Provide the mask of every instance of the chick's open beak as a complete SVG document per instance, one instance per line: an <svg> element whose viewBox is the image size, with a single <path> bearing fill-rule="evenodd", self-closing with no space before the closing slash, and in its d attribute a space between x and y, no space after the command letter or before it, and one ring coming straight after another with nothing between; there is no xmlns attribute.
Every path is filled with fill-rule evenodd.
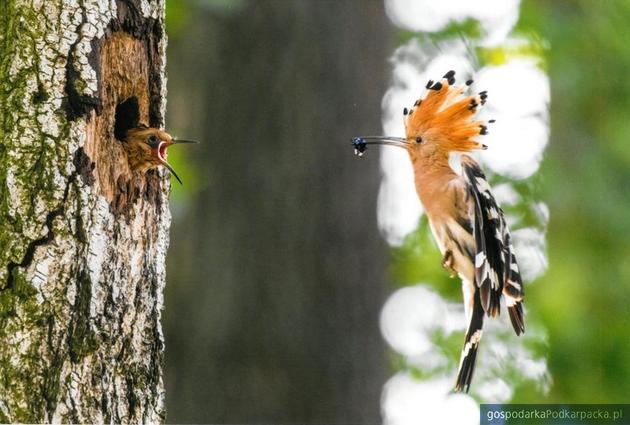
<svg viewBox="0 0 630 425"><path fill-rule="evenodd" d="M164 141L159 144L157 150L157 154L158 158L163 165L173 174L180 184L183 185L182 181L176 173L173 168L167 161L167 155L168 157L167 149L171 146L175 144L197 144L200 142L193 140L177 139L173 139L170 141Z"/></svg>

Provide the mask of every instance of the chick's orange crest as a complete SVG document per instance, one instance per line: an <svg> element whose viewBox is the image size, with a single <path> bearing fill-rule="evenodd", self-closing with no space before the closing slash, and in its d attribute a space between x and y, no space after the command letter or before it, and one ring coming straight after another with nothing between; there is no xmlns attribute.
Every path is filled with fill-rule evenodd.
<svg viewBox="0 0 630 425"><path fill-rule="evenodd" d="M356 154L362 157L369 144L391 145L403 147L413 152L413 145L431 145L436 149L448 153L453 151L460 152L468 152L480 149L486 149L486 146L475 140L475 136L487 134L488 129L487 125L495 120L485 121L475 119L479 108L486 103L487 92L483 91L473 95L465 95L473 81L469 80L460 86L455 85L455 71L451 70L445 74L441 80L437 82L429 80L426 86L427 90L423 98L418 99L410 109L404 108L405 137L371 136L355 137L352 142Z"/></svg>

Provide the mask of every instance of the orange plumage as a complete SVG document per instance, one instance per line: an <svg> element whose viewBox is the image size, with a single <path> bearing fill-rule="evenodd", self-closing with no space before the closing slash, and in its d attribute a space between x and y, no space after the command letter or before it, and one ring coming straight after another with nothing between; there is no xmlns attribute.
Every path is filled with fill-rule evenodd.
<svg viewBox="0 0 630 425"><path fill-rule="evenodd" d="M419 99L405 117L406 135L407 140L414 140L419 136L424 141L434 141L445 151L467 152L479 149L484 149L486 146L474 140L475 136L485 133L486 122L474 119L478 106L484 104L486 96L485 92L465 97L466 85L454 86L454 79L452 75L446 74L442 80L434 84L431 80L427 86L428 90L424 99Z"/></svg>

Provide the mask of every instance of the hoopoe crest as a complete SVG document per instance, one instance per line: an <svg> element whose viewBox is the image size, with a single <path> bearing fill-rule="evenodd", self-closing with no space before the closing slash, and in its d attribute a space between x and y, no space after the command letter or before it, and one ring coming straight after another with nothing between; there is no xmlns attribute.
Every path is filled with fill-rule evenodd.
<svg viewBox="0 0 630 425"><path fill-rule="evenodd" d="M475 119L479 107L485 104L488 96L486 90L473 95L466 95L467 90L474 80L469 80L463 85L455 86L455 71L449 71L441 81L436 82L429 80L426 85L427 91L424 98L416 100L412 108L403 110L406 137L371 136L357 137L353 138L353 145L358 156L363 156L368 144L381 144L396 145L405 147L413 153L413 145L423 145L431 144L436 149L445 153L454 152L468 152L481 149L487 150L487 146L475 140L475 136L487 134L488 124L495 120L484 121Z"/></svg>

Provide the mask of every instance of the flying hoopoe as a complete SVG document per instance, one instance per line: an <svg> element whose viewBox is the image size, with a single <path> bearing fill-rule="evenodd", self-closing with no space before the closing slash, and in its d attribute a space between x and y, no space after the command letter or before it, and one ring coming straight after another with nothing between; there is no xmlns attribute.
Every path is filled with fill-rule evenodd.
<svg viewBox="0 0 630 425"><path fill-rule="evenodd" d="M356 155L362 156L368 145L375 144L399 146L407 150L413 165L416 190L427 215L433 235L443 256L442 264L453 276L456 272L462 280L467 329L454 391L468 391L472 379L477 350L481 339L484 315L495 318L500 312L500 299L504 295L511 323L517 335L524 333L523 300L523 287L510 236L503 212L496 202L483 172L478 163L469 155L461 155L462 174L457 174L449 164L450 152L468 152L488 148L474 139L478 136L487 134L487 125L495 120L483 121L476 119L477 111L486 102L487 92L483 91L475 95L465 95L471 80L464 85L455 86L455 71L450 71L438 82L428 81L426 97L416 101L411 109L403 109L406 138L379 136L357 137L352 140Z"/></svg>
<svg viewBox="0 0 630 425"><path fill-rule="evenodd" d="M175 139L167 133L158 129L140 125L141 126L127 130L123 146L127 154L130 166L133 171L145 172L160 166L165 166L175 177L181 185L183 183L167 160L167 149L174 144L182 144L199 143L198 141L190 140Z"/></svg>

